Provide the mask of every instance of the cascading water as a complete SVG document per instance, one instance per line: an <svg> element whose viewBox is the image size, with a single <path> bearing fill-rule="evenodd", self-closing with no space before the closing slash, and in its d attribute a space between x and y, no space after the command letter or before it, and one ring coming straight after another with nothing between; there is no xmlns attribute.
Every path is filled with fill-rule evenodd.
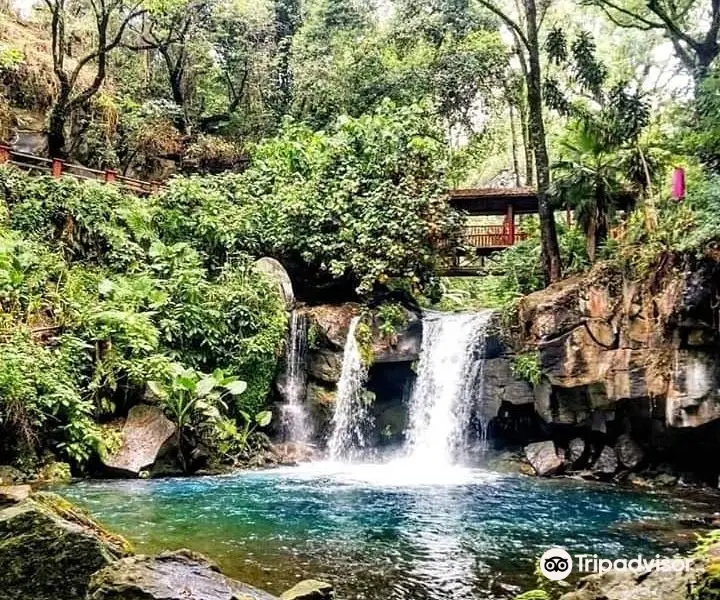
<svg viewBox="0 0 720 600"><path fill-rule="evenodd" d="M363 396L363 386L367 379L368 370L362 359L356 336L356 331L361 317L355 317L351 321L344 349L342 369L340 378L334 416L332 422L332 433L328 443L328 454L332 460L351 460L360 456L366 445L366 431L370 417L367 404Z"/></svg>
<svg viewBox="0 0 720 600"><path fill-rule="evenodd" d="M470 422L474 410L481 424L481 444L486 442L487 420L482 416L483 386L484 347L487 327L493 311L473 313L440 314L429 314L424 321L423 340L417 374L418 378L410 402L409 426L407 432L407 459L425 469L440 468L453 464L466 452Z"/></svg>
<svg viewBox="0 0 720 600"><path fill-rule="evenodd" d="M286 353L285 394L287 401L281 408L281 417L284 437L287 441L298 442L307 442L311 436L310 420L305 403L306 380L305 357L307 342L307 321L305 317L294 310L291 315L290 332Z"/></svg>

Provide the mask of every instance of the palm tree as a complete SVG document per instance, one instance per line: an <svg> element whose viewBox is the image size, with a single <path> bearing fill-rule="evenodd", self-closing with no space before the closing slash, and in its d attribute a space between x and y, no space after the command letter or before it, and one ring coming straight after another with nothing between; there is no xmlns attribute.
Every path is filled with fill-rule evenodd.
<svg viewBox="0 0 720 600"><path fill-rule="evenodd" d="M594 261L597 249L607 238L609 221L616 211L616 199L628 189L627 157L621 146L610 139L603 132L597 121L589 117L576 120L568 129L567 134L560 144L560 160L553 165L555 177L551 187L551 195L560 204L574 209L575 219L585 232L587 253L591 261Z"/></svg>

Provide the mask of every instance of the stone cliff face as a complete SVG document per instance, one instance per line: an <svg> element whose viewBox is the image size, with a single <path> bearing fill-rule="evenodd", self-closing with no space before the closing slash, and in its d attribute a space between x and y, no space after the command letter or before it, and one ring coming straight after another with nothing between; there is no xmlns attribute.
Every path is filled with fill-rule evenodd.
<svg viewBox="0 0 720 600"><path fill-rule="evenodd" d="M523 351L537 351L543 380L535 389L535 409L556 441L578 435L594 445L594 454L604 445L614 444L624 435L648 454L648 462L672 462L680 470L700 472L705 479L716 483L720 466L710 459L708 452L720 450L720 331L719 326L720 264L710 259L654 276L653 281L631 281L609 265L598 264L589 274L568 279L523 299L519 306L519 332L516 343Z"/></svg>
<svg viewBox="0 0 720 600"><path fill-rule="evenodd" d="M307 377L306 401L311 413L317 440L323 440L328 436L335 403L338 383L342 372L343 354L351 320L361 312L361 306L353 303L310 306L299 309L308 320ZM380 334L375 323L371 330L371 347L368 354L372 357L367 388L374 397L373 407L376 429L387 434L388 441L402 433L406 415L398 410L397 399L402 397L404 388L410 388L414 375L411 366L419 357L422 339L422 322L419 316L406 310L406 324L390 338ZM283 383L280 379L278 385L281 397Z"/></svg>

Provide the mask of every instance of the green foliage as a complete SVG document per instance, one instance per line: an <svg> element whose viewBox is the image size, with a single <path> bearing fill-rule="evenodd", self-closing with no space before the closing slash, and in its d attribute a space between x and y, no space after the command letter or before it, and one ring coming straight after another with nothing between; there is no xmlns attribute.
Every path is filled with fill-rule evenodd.
<svg viewBox="0 0 720 600"><path fill-rule="evenodd" d="M455 231L459 221L439 193L443 190L447 153L438 124L423 106L399 107L387 102L373 114L355 119L343 118L328 132L316 132L288 121L279 136L255 147L252 166L242 175L176 180L160 199L162 209L158 215L164 236L170 240L191 239L211 270L240 253L275 256L290 265L301 265L303 274L312 284L340 280L357 289L358 294L370 294L376 285L387 285L393 280L409 280L419 288L427 283L438 260L436 249L438 239Z"/></svg>
<svg viewBox="0 0 720 600"><path fill-rule="evenodd" d="M7 376L21 399L6 395L13 408L2 419L18 419L17 435L6 437L4 451L10 454L38 453L46 447L63 454L79 467L94 453L103 451L92 422L121 414L140 399L149 380L167 381L179 367L212 373L219 369L238 374L248 382L246 393L233 397L227 418L240 424L239 436L256 421L246 426L245 414L256 415L264 411L287 326L285 308L274 284L252 269L249 258L239 255L207 270L196 239L162 241L156 228L157 198L138 200L110 186L84 185L71 179L30 178L10 168L0 168L0 185L7 209L4 220L12 229L0 229L0 334L11 336L29 329L38 344L23 346L23 368L10 368L21 359L7 362ZM53 374L53 381L66 383L63 392L34 391L41 379L36 369ZM56 357L67 374L55 376L48 357ZM231 430L233 426L217 420L215 432Z"/></svg>
<svg viewBox="0 0 720 600"><path fill-rule="evenodd" d="M372 326L363 320L356 326L355 335L362 361L367 366L371 365L374 359L374 353L372 344L373 336Z"/></svg>
<svg viewBox="0 0 720 600"><path fill-rule="evenodd" d="M0 342L0 429L2 433L0 447L12 456L16 453L27 455L37 454L42 449L55 451L79 465L85 463L93 453L102 447L100 431L92 419L92 404L81 397L76 375L64 348L48 348L35 343L26 330L18 328L11 336Z"/></svg>
<svg viewBox="0 0 720 600"><path fill-rule="evenodd" d="M16 70L25 60L25 54L20 50L13 47L0 47L0 73Z"/></svg>
<svg viewBox="0 0 720 600"><path fill-rule="evenodd" d="M190 467L190 447L187 443L188 439L202 440L206 444L217 447L222 455L228 457L232 453L240 453L246 448L249 436L259 427L266 427L271 421L272 413L266 410L253 415L241 410L237 411L243 422L242 428L238 428L236 420L231 418L233 407L226 402L243 394L248 384L234 376L227 376L223 371L218 369L211 374L206 374L174 364L169 377L163 382L150 381L148 385L152 392L158 397L167 415L176 425L178 430L177 435L180 461L186 471Z"/></svg>
<svg viewBox="0 0 720 600"><path fill-rule="evenodd" d="M547 592L543 590L537 589L528 591L516 596L514 600L551 600L551 596Z"/></svg>
<svg viewBox="0 0 720 600"><path fill-rule="evenodd" d="M515 355L512 360L511 366L512 374L534 385L539 385L542 375L539 353L535 352L528 352L521 354Z"/></svg>
<svg viewBox="0 0 720 600"><path fill-rule="evenodd" d="M658 203L656 207L657 212L656 225L649 226L642 207L631 214L627 222L622 236L608 254L613 257L617 257L624 266L640 277L652 271L663 257L671 253L683 253L700 256L715 248L720 241L720 177L711 176L690 184L687 196L683 201L666 199Z"/></svg>
<svg viewBox="0 0 720 600"><path fill-rule="evenodd" d="M523 296L544 288L541 261L541 249L539 228L536 220L527 220L521 226L527 238L493 257L488 262L488 269L491 274L482 277L447 280L443 282L443 298L437 306L443 310L466 310L484 308L496 308L501 310L505 320L511 318L517 300ZM582 272L588 269L590 264L585 247L585 238L581 230L575 227L568 228L564 223L557 222L560 250L566 276Z"/></svg>
<svg viewBox="0 0 720 600"><path fill-rule="evenodd" d="M375 315L377 320L379 333L385 338L389 340L395 339L398 331L406 326L408 322L407 314L401 305L391 302L381 304L376 310Z"/></svg>

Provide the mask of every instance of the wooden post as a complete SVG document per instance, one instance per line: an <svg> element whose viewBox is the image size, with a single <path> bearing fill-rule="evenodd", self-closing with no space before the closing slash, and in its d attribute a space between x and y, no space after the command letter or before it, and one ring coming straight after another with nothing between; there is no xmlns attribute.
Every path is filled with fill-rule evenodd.
<svg viewBox="0 0 720 600"><path fill-rule="evenodd" d="M506 217L508 244L510 246L514 245L515 241L515 224L514 209L512 204L508 202Z"/></svg>
<svg viewBox="0 0 720 600"><path fill-rule="evenodd" d="M116 171L112 169L106 169L105 171L105 175L104 177L105 183L115 183L117 175L117 171Z"/></svg>
<svg viewBox="0 0 720 600"><path fill-rule="evenodd" d="M57 158L52 158L52 176L57 178L62 176L64 161Z"/></svg>
<svg viewBox="0 0 720 600"><path fill-rule="evenodd" d="M10 158L11 147L9 146L0 144L0 164L9 162Z"/></svg>
<svg viewBox="0 0 720 600"><path fill-rule="evenodd" d="M566 208L566 223L568 227L572 227L572 213L570 208L569 205Z"/></svg>

